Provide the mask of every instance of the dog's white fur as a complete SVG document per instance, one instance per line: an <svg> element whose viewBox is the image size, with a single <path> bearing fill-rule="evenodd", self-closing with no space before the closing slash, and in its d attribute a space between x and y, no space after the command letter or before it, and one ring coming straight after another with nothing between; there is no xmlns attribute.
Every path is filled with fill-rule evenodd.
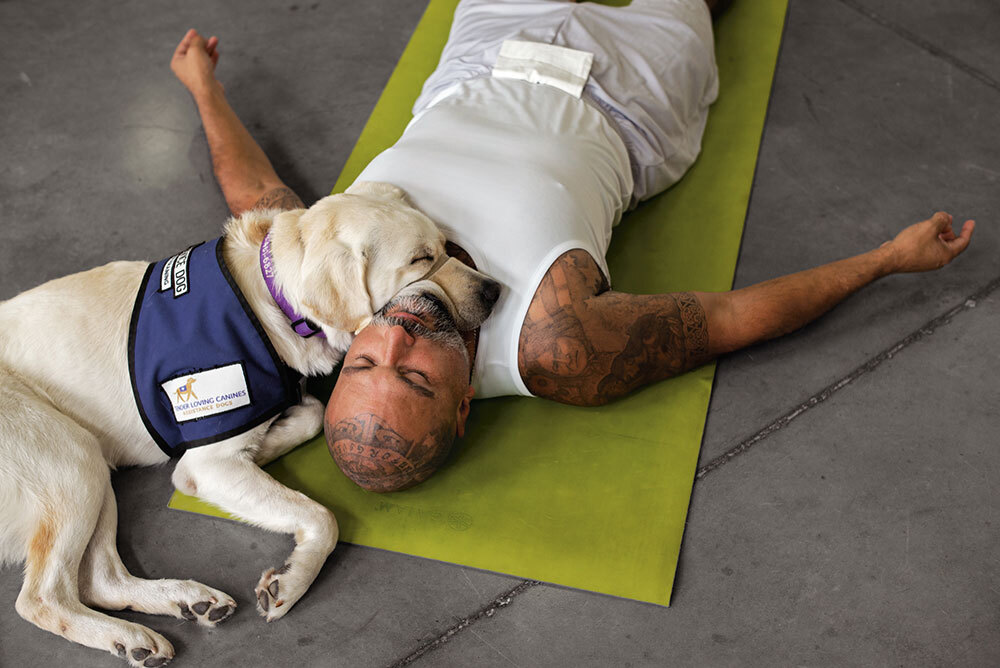
<svg viewBox="0 0 1000 668"><path fill-rule="evenodd" d="M120 655L134 665L159 666L174 656L170 642L150 629L96 612L91 607L134 610L189 619L210 627L229 616L237 605L229 595L191 580L142 580L129 574L115 548L117 513L108 467L157 464L168 460L145 430L134 403L128 375L126 348L132 307L146 262L115 262L96 269L57 279L0 304L0 563L25 562L24 583L15 605L22 618L72 641ZM248 212L227 222L223 258L283 361L305 375L329 373L341 359L353 336L394 293L442 266L445 239L430 220L407 204L402 192L391 185L367 183L354 186L347 194L324 198L307 210ZM284 616L311 584L337 542L338 524L330 510L275 481L258 467L320 432L323 416L322 402L304 393L302 402L278 417L239 436L187 451L178 461L172 477L175 486L259 527L295 535L296 546L282 567L265 571L255 589L259 611L270 621ZM482 320L488 312L474 297L482 274L456 269L449 259L448 270L423 281L465 321ZM260 274L258 252L266 231L271 230L276 281L293 307L321 326L328 339L297 337L269 294Z"/></svg>

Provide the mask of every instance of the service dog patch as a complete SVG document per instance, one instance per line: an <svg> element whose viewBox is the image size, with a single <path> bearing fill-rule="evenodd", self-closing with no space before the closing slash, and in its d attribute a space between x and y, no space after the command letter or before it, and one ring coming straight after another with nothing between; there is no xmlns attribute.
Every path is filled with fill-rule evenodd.
<svg viewBox="0 0 1000 668"><path fill-rule="evenodd" d="M175 420L179 423L202 418L234 410L252 404L245 372L241 363L235 363L229 365L182 375L161 383L161 387L170 400L174 413Z"/></svg>
<svg viewBox="0 0 1000 668"><path fill-rule="evenodd" d="M188 262L194 246L193 246L180 253L167 259L161 270L159 291L164 292L172 289L174 298L182 296L189 291L189 283Z"/></svg>

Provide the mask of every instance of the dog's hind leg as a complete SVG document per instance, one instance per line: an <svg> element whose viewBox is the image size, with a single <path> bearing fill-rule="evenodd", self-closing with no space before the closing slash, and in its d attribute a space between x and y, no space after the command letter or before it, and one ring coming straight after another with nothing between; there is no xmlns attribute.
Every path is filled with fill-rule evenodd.
<svg viewBox="0 0 1000 668"><path fill-rule="evenodd" d="M83 645L106 651L126 659L134 666L161 667L174 656L173 647L164 637L140 625L114 618L87 608L80 600L78 589L79 566L100 515L105 488L109 484L109 471L96 438L15 379L7 375L0 386L0 485L19 484L22 492L16 497L19 507L4 508L4 516L20 516L26 542L22 553L25 560L24 581L14 606L21 617L41 628Z"/></svg>
<svg viewBox="0 0 1000 668"><path fill-rule="evenodd" d="M296 546L282 567L265 571L255 589L259 613L271 621L283 617L306 591L335 547L339 532L335 517L328 509L301 493L283 486L256 465L245 436L188 450L178 462L173 479L180 491L198 496L231 514L263 528L295 535Z"/></svg>
<svg viewBox="0 0 1000 668"><path fill-rule="evenodd" d="M319 433L323 426L324 404L313 396L303 393L302 402L288 409L276 420L272 422L254 455L254 462L259 466L263 466L286 453Z"/></svg>
<svg viewBox="0 0 1000 668"><path fill-rule="evenodd" d="M236 608L236 602L225 593L191 580L148 580L133 576L124 565L116 549L117 506L110 480L104 490L103 503L97 525L81 563L79 583L80 598L86 605L111 610L130 609L148 614L168 615L197 622L202 625L212 627L228 618Z"/></svg>

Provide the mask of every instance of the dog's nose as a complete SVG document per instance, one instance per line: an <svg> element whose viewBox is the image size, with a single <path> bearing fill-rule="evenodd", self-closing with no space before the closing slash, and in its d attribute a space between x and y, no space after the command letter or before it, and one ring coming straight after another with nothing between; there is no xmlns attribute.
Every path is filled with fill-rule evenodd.
<svg viewBox="0 0 1000 668"><path fill-rule="evenodd" d="M486 308L492 309L499 297L501 290L501 286L498 282L488 278L482 285L480 289L480 299Z"/></svg>

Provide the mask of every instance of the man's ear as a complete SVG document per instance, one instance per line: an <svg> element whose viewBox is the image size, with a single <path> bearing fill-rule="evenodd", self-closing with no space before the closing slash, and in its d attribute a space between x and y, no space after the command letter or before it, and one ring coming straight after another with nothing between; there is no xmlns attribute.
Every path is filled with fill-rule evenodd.
<svg viewBox="0 0 1000 668"><path fill-rule="evenodd" d="M405 192L401 189L391 184L382 182L362 181L357 181L345 190L345 194L360 195L385 199L396 199L404 202L408 202Z"/></svg>
<svg viewBox="0 0 1000 668"><path fill-rule="evenodd" d="M303 294L299 296L302 304L309 312L307 316L326 326L354 334L370 321L372 314L366 279L367 260L362 254L339 242L327 242L322 249L306 249L303 256L302 273Z"/></svg>
<svg viewBox="0 0 1000 668"><path fill-rule="evenodd" d="M471 407L471 400L474 394L474 388L470 383L465 395L460 402L457 409L456 432L456 436L460 439L464 434L465 426Z"/></svg>

